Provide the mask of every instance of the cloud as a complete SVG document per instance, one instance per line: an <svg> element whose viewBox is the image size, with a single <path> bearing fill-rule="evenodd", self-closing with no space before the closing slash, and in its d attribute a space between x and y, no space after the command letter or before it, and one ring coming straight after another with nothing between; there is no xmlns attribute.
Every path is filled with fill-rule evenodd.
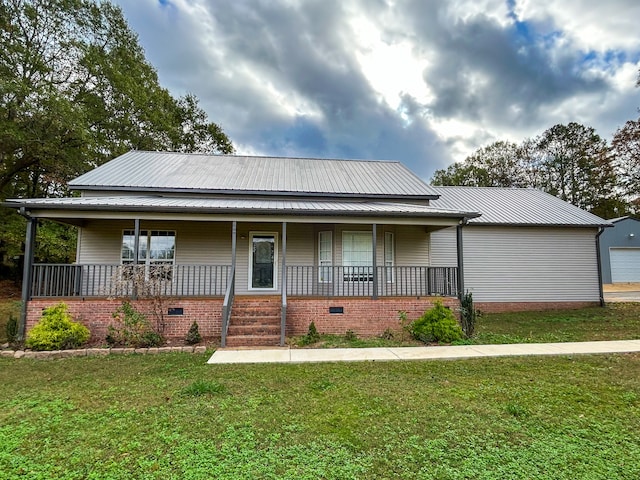
<svg viewBox="0 0 640 480"><path fill-rule="evenodd" d="M212 120L220 124L241 153L322 157L399 159L427 180L434 171L497 139L519 141L558 123L576 121L596 127L604 137L635 114L640 102L640 89L633 88L640 63L640 36L632 21L640 15L635 2L581 2L574 0L543 8L536 2L519 1L356 0L262 1L182 0L117 0L159 74L161 82L177 95L195 93Z"/></svg>

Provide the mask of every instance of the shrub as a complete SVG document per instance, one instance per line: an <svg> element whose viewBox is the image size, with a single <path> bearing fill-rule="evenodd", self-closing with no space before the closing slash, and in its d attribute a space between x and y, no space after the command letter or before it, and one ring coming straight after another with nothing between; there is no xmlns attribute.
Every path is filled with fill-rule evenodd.
<svg viewBox="0 0 640 480"><path fill-rule="evenodd" d="M44 309L41 320L31 329L27 336L26 346L34 350L56 350L76 348L87 342L90 337L90 331L83 325L73 321L66 304L60 303L57 305Z"/></svg>
<svg viewBox="0 0 640 480"><path fill-rule="evenodd" d="M306 345L310 345L319 341L320 337L314 322L312 321L308 327L308 331L306 335L302 337L299 343L303 346Z"/></svg>
<svg viewBox="0 0 640 480"><path fill-rule="evenodd" d="M428 310L418 319L411 324L411 333L415 339L425 342L440 342L449 343L463 339L463 333L452 311L444 306L441 301L437 300L434 304L434 307Z"/></svg>
<svg viewBox="0 0 640 480"><path fill-rule="evenodd" d="M345 339L348 341L353 341L357 339L357 334L352 330L347 330L345 334Z"/></svg>
<svg viewBox="0 0 640 480"><path fill-rule="evenodd" d="M18 320L12 313L7 321L6 328L6 336L8 344L14 344L16 340L18 332Z"/></svg>
<svg viewBox="0 0 640 480"><path fill-rule="evenodd" d="M471 338L475 331L476 322L480 312L475 309L471 292L467 292L461 299L461 306L460 310L461 314L461 325L464 333L467 338Z"/></svg>
<svg viewBox="0 0 640 480"><path fill-rule="evenodd" d="M195 320L190 327L185 339L185 342L189 345L193 345L198 343L203 339L199 333L199 328L198 324Z"/></svg>
<svg viewBox="0 0 640 480"><path fill-rule="evenodd" d="M147 317L143 313L139 312L127 301L123 302L112 315L117 325L109 325L106 340L109 345L114 346L124 346L138 348L155 347L160 346L164 343L164 339L161 334L155 331Z"/></svg>

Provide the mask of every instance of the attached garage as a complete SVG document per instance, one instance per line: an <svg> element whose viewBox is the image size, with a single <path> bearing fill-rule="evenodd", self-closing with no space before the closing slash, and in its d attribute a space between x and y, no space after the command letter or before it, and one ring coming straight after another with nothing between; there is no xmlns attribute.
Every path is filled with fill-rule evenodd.
<svg viewBox="0 0 640 480"><path fill-rule="evenodd" d="M627 282L640 282L640 248L610 248L611 275L612 283Z"/></svg>

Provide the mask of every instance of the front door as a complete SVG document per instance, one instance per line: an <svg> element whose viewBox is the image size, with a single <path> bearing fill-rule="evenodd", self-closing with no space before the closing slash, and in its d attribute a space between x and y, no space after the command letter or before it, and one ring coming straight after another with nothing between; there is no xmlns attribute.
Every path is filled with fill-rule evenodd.
<svg viewBox="0 0 640 480"><path fill-rule="evenodd" d="M277 233L261 233L251 233L249 279L249 290L277 290Z"/></svg>

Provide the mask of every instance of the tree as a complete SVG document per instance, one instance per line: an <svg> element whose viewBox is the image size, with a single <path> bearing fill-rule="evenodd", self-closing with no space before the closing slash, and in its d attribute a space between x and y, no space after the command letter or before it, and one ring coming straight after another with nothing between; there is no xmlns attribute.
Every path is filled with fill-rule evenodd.
<svg viewBox="0 0 640 480"><path fill-rule="evenodd" d="M135 34L129 27L120 9L107 1L89 0L0 0L0 200L12 197L58 196L67 194L67 181L131 149L193 151L213 153L233 153L233 146L218 125L209 121L194 95L174 99L159 83L155 69L147 60ZM1 214L4 225L17 223L7 219L14 214L5 210Z"/></svg>
<svg viewBox="0 0 640 480"><path fill-rule="evenodd" d="M436 171L431 182L436 185L446 185L538 188L604 218L610 218L624 214L628 208L621 197L617 184L618 179L606 141L600 138L593 128L573 123L566 125L555 125L536 138L526 139L519 145L509 142L496 142L478 150L463 162L454 164L446 169Z"/></svg>
<svg viewBox="0 0 640 480"><path fill-rule="evenodd" d="M510 142L498 141L480 149L460 163L456 163L450 166L445 170L437 170L434 174L431 183L435 185L448 185L498 187L525 186L526 182L523 168L520 162L521 155L518 146Z"/></svg>
<svg viewBox="0 0 640 480"><path fill-rule="evenodd" d="M640 119L627 121L624 126L616 131L613 138L612 145L612 149L620 174L620 183L624 194L631 202L635 202L640 196Z"/></svg>

